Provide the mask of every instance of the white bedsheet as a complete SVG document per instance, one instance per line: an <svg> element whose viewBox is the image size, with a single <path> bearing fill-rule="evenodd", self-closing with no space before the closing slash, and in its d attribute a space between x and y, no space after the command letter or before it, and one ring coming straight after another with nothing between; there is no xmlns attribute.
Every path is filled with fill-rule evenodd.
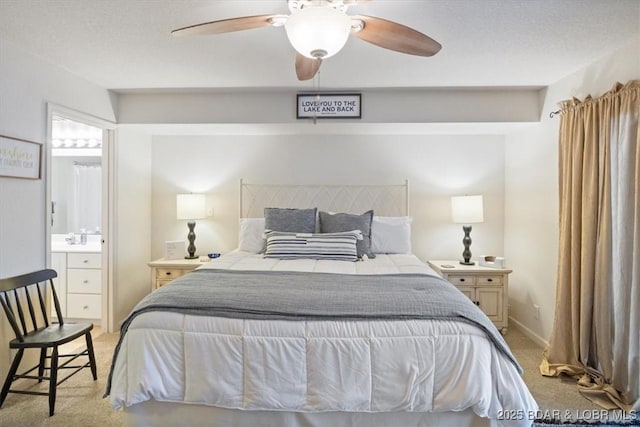
<svg viewBox="0 0 640 427"><path fill-rule="evenodd" d="M152 312L140 315L132 323L124 339L114 368L110 400L114 408L133 405L152 399L158 401L210 405L229 409L310 412L342 411L351 412L434 412L471 410L479 416L497 419L504 413L533 414L538 408L513 364L495 348L481 330L469 324L451 321L406 320L400 321L275 321L216 318L164 312ZM264 259L258 255L237 251L210 262L202 268L336 272L347 274L429 273L430 268L411 255L380 255L374 260L355 262ZM530 420L525 415L523 420L504 424L529 425Z"/></svg>

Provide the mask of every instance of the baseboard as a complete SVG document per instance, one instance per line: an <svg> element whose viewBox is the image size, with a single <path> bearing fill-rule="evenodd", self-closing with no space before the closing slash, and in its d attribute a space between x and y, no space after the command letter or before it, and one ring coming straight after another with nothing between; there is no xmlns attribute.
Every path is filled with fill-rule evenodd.
<svg viewBox="0 0 640 427"><path fill-rule="evenodd" d="M513 318L514 317L509 317L509 321L510 327L515 327L520 330L523 334L529 338L541 348L546 348L548 345L548 341L544 339L539 335L519 321Z"/></svg>

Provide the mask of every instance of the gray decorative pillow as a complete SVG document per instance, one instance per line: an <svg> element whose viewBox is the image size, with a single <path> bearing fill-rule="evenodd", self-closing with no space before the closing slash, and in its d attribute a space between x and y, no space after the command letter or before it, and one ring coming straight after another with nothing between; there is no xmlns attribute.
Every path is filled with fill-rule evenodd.
<svg viewBox="0 0 640 427"><path fill-rule="evenodd" d="M316 216L317 208L305 209L277 208L264 208L265 224L265 230L300 233L314 233L316 230Z"/></svg>
<svg viewBox="0 0 640 427"><path fill-rule="evenodd" d="M375 254L371 250L371 225L374 213L372 209L360 215L344 213L337 213L333 214L322 211L319 212L320 233L331 233L358 230L362 231L363 239L357 242L357 251L359 259L365 254L370 258L375 258Z"/></svg>

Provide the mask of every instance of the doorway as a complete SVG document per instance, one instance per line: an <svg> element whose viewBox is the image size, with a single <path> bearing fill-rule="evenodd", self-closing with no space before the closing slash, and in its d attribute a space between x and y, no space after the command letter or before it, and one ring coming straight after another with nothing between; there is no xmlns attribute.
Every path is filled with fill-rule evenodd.
<svg viewBox="0 0 640 427"><path fill-rule="evenodd" d="M47 257L49 265L58 272L56 286L63 316L67 319L80 319L93 322L102 331L109 331L110 319L111 269L109 244L111 203L110 186L109 142L112 138L113 124L83 114L50 105L48 125L47 168Z"/></svg>

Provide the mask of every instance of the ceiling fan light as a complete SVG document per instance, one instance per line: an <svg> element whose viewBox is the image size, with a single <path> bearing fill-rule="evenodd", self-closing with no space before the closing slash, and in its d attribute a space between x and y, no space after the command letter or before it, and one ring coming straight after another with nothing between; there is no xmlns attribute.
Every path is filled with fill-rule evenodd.
<svg viewBox="0 0 640 427"><path fill-rule="evenodd" d="M285 29L290 42L299 53L309 58L316 59L324 59L332 56L342 49L348 38L351 28L351 18L342 11L327 7L308 7L290 15L285 24Z"/></svg>

